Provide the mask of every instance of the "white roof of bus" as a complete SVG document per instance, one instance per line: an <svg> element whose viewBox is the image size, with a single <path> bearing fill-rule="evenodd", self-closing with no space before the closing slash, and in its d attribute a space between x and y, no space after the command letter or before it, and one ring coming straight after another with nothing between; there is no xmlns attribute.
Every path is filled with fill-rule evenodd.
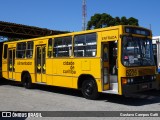
<svg viewBox="0 0 160 120"><path fill-rule="evenodd" d="M156 39L160 38L160 36L154 36L151 38Z"/></svg>
<svg viewBox="0 0 160 120"><path fill-rule="evenodd" d="M155 44L156 44L156 41L159 40L160 40L160 36L153 36L152 39L152 43Z"/></svg>

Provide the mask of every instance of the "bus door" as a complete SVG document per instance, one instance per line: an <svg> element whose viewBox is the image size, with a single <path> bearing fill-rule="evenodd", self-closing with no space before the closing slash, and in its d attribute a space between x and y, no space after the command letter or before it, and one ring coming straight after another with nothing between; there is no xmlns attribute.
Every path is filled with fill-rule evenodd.
<svg viewBox="0 0 160 120"><path fill-rule="evenodd" d="M103 81L103 88L104 92L105 90L109 90L108 93L110 92L113 93L117 94L118 92L118 80L117 73L118 75L117 62L117 42L115 41L110 41L106 43L103 43L102 46L102 60L103 64L102 62L103 67L102 65Z"/></svg>
<svg viewBox="0 0 160 120"><path fill-rule="evenodd" d="M36 82L42 83L46 83L46 45L42 45L40 46L36 46Z"/></svg>
<svg viewBox="0 0 160 120"><path fill-rule="evenodd" d="M107 43L103 43L102 46L102 69L103 83L103 90L108 90L109 88L109 55L108 50L109 48Z"/></svg>
<svg viewBox="0 0 160 120"><path fill-rule="evenodd" d="M16 79L15 78L15 48L12 48L8 50L8 57L9 55L8 60L8 68L9 74L8 72L9 77L8 78L12 80Z"/></svg>

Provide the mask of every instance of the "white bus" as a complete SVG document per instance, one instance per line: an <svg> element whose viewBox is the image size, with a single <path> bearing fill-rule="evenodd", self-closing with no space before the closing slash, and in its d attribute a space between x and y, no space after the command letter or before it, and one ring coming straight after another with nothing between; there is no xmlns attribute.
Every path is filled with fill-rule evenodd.
<svg viewBox="0 0 160 120"><path fill-rule="evenodd" d="M155 62L157 67L157 72L160 73L160 36L156 36L152 37L153 50Z"/></svg>

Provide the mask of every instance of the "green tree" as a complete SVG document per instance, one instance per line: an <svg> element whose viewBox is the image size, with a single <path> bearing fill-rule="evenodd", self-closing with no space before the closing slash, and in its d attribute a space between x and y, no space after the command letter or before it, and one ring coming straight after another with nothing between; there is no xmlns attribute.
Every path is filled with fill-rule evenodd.
<svg viewBox="0 0 160 120"><path fill-rule="evenodd" d="M138 21L138 19L131 17L128 19L128 24L131 25L139 26Z"/></svg>
<svg viewBox="0 0 160 120"><path fill-rule="evenodd" d="M111 15L104 13L102 14L96 14L93 16L91 16L91 20L89 22L88 20L87 29L91 29L102 28L103 27L112 25L112 22L110 22L114 20L113 19Z"/></svg>
<svg viewBox="0 0 160 120"><path fill-rule="evenodd" d="M128 25L128 21L126 17L124 16L120 18L122 19L121 20L120 25Z"/></svg>
<svg viewBox="0 0 160 120"><path fill-rule="evenodd" d="M109 26L122 25L134 25L138 26L139 25L138 23L138 19L131 17L128 19L124 16L120 18L118 17L113 18L112 16L106 13L103 13L101 14L98 13L96 14L90 17L92 18L89 20L87 25L87 29L92 29L101 28Z"/></svg>
<svg viewBox="0 0 160 120"><path fill-rule="evenodd" d="M121 21L119 17L115 17L115 25L119 25Z"/></svg>

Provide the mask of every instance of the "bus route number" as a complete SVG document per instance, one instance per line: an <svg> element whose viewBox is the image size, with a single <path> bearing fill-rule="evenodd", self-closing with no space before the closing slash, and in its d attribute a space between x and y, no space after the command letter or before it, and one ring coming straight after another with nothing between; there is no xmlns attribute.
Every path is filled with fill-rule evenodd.
<svg viewBox="0 0 160 120"><path fill-rule="evenodd" d="M137 74L137 73L136 69L128 69L130 70L126 70L126 76L136 76Z"/></svg>

